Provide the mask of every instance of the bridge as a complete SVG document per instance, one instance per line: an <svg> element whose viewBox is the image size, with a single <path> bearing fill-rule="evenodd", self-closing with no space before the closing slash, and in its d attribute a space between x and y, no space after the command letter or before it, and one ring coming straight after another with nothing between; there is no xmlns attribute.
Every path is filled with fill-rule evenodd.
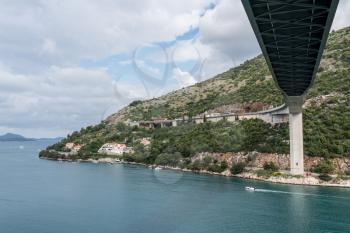
<svg viewBox="0 0 350 233"><path fill-rule="evenodd" d="M262 111L255 112L241 113L226 113L208 114L210 115L204 113L203 116L197 116L190 119L188 118L165 119L161 119L146 121L128 121L124 123L130 126L134 126L151 129L152 128L175 127L181 124L188 123L200 124L207 122L218 122L223 120L230 122L234 122L246 119L260 119L268 123L273 124L287 122L289 118L287 118L289 111L287 106L284 104L280 106L275 108Z"/></svg>
<svg viewBox="0 0 350 233"><path fill-rule="evenodd" d="M241 0L266 61L275 82L282 92L284 96L285 102L289 109L290 153L290 168L292 174L304 175L303 129L302 122L302 106L304 102L307 91L312 85L319 66L322 55L334 17L338 4L339 0Z"/></svg>

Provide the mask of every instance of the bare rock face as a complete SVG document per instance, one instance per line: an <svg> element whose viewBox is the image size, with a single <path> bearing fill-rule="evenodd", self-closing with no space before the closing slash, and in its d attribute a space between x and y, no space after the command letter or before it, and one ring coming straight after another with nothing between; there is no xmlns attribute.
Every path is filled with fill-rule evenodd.
<svg viewBox="0 0 350 233"><path fill-rule="evenodd" d="M335 173L349 171L350 169L350 159L348 158L335 158L330 160L335 170ZM306 157L305 160L305 170L309 170L313 167L312 166L316 165L321 162L324 161L324 158L320 157Z"/></svg>
<svg viewBox="0 0 350 233"><path fill-rule="evenodd" d="M105 122L108 124L116 124L121 122L125 122L127 119L126 120L126 115L128 108L129 107L126 107L122 109L116 113L113 114L109 116L105 119Z"/></svg>
<svg viewBox="0 0 350 233"><path fill-rule="evenodd" d="M290 160L289 155L283 155L285 154L280 155L278 154L260 153L256 153L255 158L253 156L253 160L252 160L249 165L253 167L262 168L265 163L272 162L278 166L280 170L288 170L289 168L289 162Z"/></svg>
<svg viewBox="0 0 350 233"><path fill-rule="evenodd" d="M348 158L336 158L332 160L333 164L333 165L337 171L349 171L350 169L350 159Z"/></svg>
<svg viewBox="0 0 350 233"><path fill-rule="evenodd" d="M202 160L206 157L210 157L218 161L219 162L226 161L230 167L233 163L244 162L246 162L248 159L248 154L244 153L236 153L232 152L222 153L217 153L201 152L203 153L199 153L190 159L193 162L197 160L203 161Z"/></svg>
<svg viewBox="0 0 350 233"><path fill-rule="evenodd" d="M304 160L304 169L308 171L314 166L316 165L322 161L324 161L324 159L319 157L305 157Z"/></svg>
<svg viewBox="0 0 350 233"><path fill-rule="evenodd" d="M230 176L231 174L230 170L229 169L225 170L225 171L221 173L221 175L226 176Z"/></svg>
<svg viewBox="0 0 350 233"><path fill-rule="evenodd" d="M320 95L306 100L304 104L303 108L312 107L320 107L324 104L331 105L335 100L339 100L340 99L345 98L345 95L341 93L333 92L332 93L325 95Z"/></svg>
<svg viewBox="0 0 350 233"><path fill-rule="evenodd" d="M290 170L290 158L288 154L279 154L261 153L255 152L245 153L241 152L237 153L230 152L226 153L216 153L202 152L204 153L199 153L190 160L193 162L197 160L202 160L206 157L210 157L220 162L225 161L231 166L236 163L243 162L248 164L248 166L262 169L265 163L272 162L278 166L280 170ZM335 173L344 172L350 170L350 158L337 158L333 159L330 159L335 169ZM305 170L308 171L314 166L325 160L321 157L309 157L305 156L304 162Z"/></svg>

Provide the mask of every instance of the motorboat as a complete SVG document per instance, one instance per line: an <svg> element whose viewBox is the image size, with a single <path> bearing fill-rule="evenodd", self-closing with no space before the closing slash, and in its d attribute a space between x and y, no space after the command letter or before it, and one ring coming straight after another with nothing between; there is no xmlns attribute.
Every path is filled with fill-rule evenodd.
<svg viewBox="0 0 350 233"><path fill-rule="evenodd" d="M155 167L154 170L162 170L162 168L160 167Z"/></svg>
<svg viewBox="0 0 350 233"><path fill-rule="evenodd" d="M248 186L244 188L246 189L244 190L251 191L255 191L255 188L253 187Z"/></svg>

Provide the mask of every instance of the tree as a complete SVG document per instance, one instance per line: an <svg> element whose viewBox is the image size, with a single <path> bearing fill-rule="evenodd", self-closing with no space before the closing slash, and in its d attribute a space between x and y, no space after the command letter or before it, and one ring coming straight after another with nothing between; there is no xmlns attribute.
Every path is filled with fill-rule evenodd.
<svg viewBox="0 0 350 233"><path fill-rule="evenodd" d="M245 168L246 164L242 162L238 162L238 163L233 164L230 170L233 175L239 174L243 172Z"/></svg>
<svg viewBox="0 0 350 233"><path fill-rule="evenodd" d="M221 170L224 171L228 168L228 164L226 160L223 160L220 165Z"/></svg>
<svg viewBox="0 0 350 233"><path fill-rule="evenodd" d="M90 155L96 154L101 147L104 143L102 140L98 139L96 139L88 144L83 146L79 151L78 153L79 157L84 158L88 158L92 156Z"/></svg>
<svg viewBox="0 0 350 233"><path fill-rule="evenodd" d="M156 164L165 166L168 165L174 167L178 166L180 161L182 158L181 154L177 152L175 154L163 153L157 156L156 160L155 161Z"/></svg>
<svg viewBox="0 0 350 233"><path fill-rule="evenodd" d="M203 158L202 164L203 168L208 168L213 161L213 158L209 156L207 156Z"/></svg>
<svg viewBox="0 0 350 233"><path fill-rule="evenodd" d="M201 161L197 160L195 161L191 164L190 168L195 171L199 171L202 170L202 165Z"/></svg>
<svg viewBox="0 0 350 233"><path fill-rule="evenodd" d="M277 172L279 169L277 165L273 162L265 162L263 166L264 170L273 172Z"/></svg>
<svg viewBox="0 0 350 233"><path fill-rule="evenodd" d="M329 174L333 172L334 170L334 168L332 164L329 160L325 160L327 161L323 161L317 164L318 165L313 165L312 169L310 170L313 172L323 174Z"/></svg>
<svg viewBox="0 0 350 233"><path fill-rule="evenodd" d="M265 145L263 145L266 141L269 134L269 125L261 120L259 119L255 119L253 120L244 120L240 123L243 127L243 131L244 135L243 139L242 148L245 151L258 151Z"/></svg>

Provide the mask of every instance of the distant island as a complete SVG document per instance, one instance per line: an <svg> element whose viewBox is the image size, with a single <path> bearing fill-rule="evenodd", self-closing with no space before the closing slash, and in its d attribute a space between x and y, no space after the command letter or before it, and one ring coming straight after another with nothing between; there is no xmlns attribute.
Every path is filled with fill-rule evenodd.
<svg viewBox="0 0 350 233"><path fill-rule="evenodd" d="M21 135L17 134L10 133L6 133L6 134L0 136L0 141L34 141L38 139L31 138L27 138Z"/></svg>
<svg viewBox="0 0 350 233"><path fill-rule="evenodd" d="M19 134L9 133L7 133L3 135L0 135L0 142L17 141L19 142L24 141L30 141L47 140L59 140L63 139L62 137L52 138L27 138Z"/></svg>

